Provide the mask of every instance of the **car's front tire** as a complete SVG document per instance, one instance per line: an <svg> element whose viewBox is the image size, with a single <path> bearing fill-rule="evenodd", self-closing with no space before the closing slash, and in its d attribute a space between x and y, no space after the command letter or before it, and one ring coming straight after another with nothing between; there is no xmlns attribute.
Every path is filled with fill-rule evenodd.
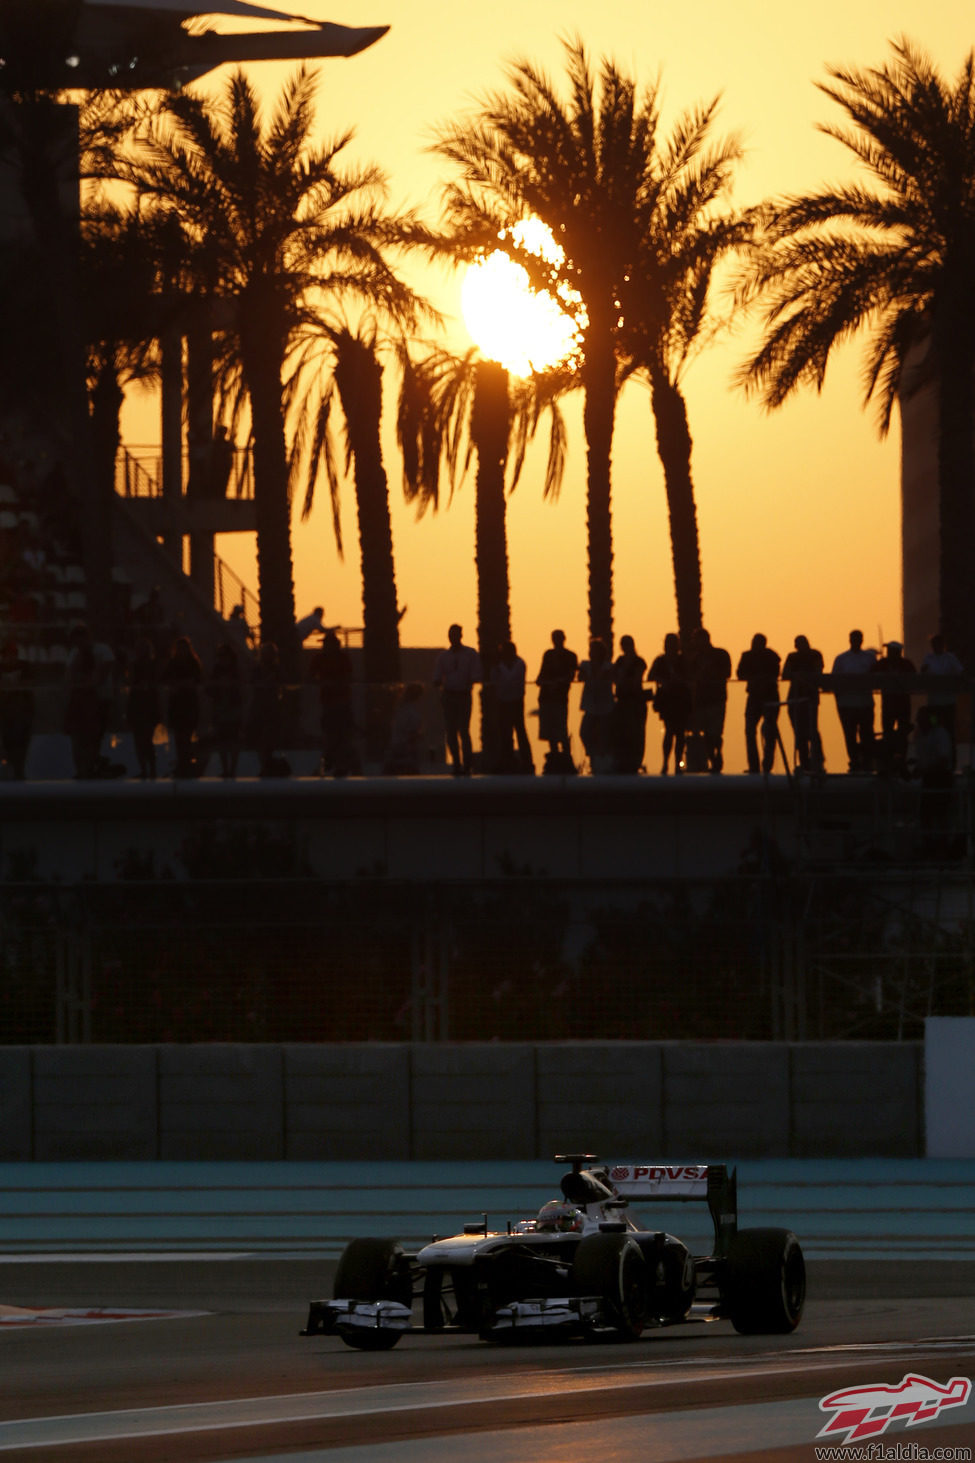
<svg viewBox="0 0 975 1463"><path fill-rule="evenodd" d="M725 1311L737 1331L743 1334L785 1334L793 1331L799 1323L804 1305L806 1284L804 1259L797 1237L788 1230L758 1228L739 1231L732 1240L729 1248L724 1281L721 1288Z"/></svg>
<svg viewBox="0 0 975 1463"><path fill-rule="evenodd" d="M337 1267L332 1296L337 1300L354 1300L370 1303L385 1300L396 1301L409 1307L412 1303L412 1285L407 1257L399 1244L392 1240L369 1238L359 1238L351 1241L343 1252ZM393 1348L402 1333L396 1330L377 1328L342 1327L339 1333L346 1344L356 1349L369 1350L384 1350Z"/></svg>
<svg viewBox="0 0 975 1463"><path fill-rule="evenodd" d="M631 1340L640 1337L648 1319L648 1270L643 1254L635 1239L624 1233L600 1233L585 1237L580 1242L573 1259L572 1278L575 1293L580 1296L599 1296L603 1303L606 1319L622 1339Z"/></svg>

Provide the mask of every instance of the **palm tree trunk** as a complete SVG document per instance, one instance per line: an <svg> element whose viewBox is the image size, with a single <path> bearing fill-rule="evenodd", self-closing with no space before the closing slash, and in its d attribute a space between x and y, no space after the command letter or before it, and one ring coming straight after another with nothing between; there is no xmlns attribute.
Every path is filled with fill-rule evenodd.
<svg viewBox="0 0 975 1463"><path fill-rule="evenodd" d="M90 424L92 489L100 504L97 516L101 521L111 523L115 485L115 469L121 437L120 420L124 397L113 362L105 359L100 366L96 382L91 392Z"/></svg>
<svg viewBox="0 0 975 1463"><path fill-rule="evenodd" d="M507 460L509 424L508 378L504 367L485 360L477 364L470 432L478 454L475 519L475 557L478 587L478 638L479 650L486 673L496 658L499 645L510 638L510 595L506 535L505 473Z"/></svg>
<svg viewBox="0 0 975 1463"><path fill-rule="evenodd" d="M698 528L691 468L692 439L689 430L686 405L681 392L658 364L650 372L651 388L658 454L663 467L669 517L678 627L682 645L689 646L692 632L702 625L701 569Z"/></svg>
<svg viewBox="0 0 975 1463"><path fill-rule="evenodd" d="M975 411L972 382L975 377L975 352L962 321L953 322L950 343L940 339L935 345L941 365L939 379L938 476L940 531L940 607L941 621L940 630L968 673L975 673L975 606L971 591L971 562L975 541Z"/></svg>
<svg viewBox="0 0 975 1463"><path fill-rule="evenodd" d="M278 647L282 669L288 678L296 679L299 671L295 627L295 611L286 443L282 407L281 374L282 351L273 350L279 332L261 328L261 310L245 300L242 312L249 327L241 334L242 364L251 405L253 444L254 495L262 640L272 640Z"/></svg>
<svg viewBox="0 0 975 1463"><path fill-rule="evenodd" d="M351 336L343 341L335 374L345 416L354 465L362 579L364 675L369 686L390 685L400 679L399 620L387 476L383 463L381 442L382 368L373 350L363 341Z"/></svg>
<svg viewBox="0 0 975 1463"><path fill-rule="evenodd" d="M611 456L616 402L615 361L611 342L601 343L595 333L590 330L584 376L585 398L583 419L587 448L587 501L589 628L590 638L602 638L610 655L613 647L613 556L611 502Z"/></svg>
<svg viewBox="0 0 975 1463"><path fill-rule="evenodd" d="M499 646L511 638L509 573L507 556L505 479L510 421L508 372L496 362L482 361L476 364L470 431L478 456L475 515L475 560L477 576L478 616L477 637L484 679L481 696L481 742L483 763L489 771L498 761L490 681L491 668L496 661Z"/></svg>

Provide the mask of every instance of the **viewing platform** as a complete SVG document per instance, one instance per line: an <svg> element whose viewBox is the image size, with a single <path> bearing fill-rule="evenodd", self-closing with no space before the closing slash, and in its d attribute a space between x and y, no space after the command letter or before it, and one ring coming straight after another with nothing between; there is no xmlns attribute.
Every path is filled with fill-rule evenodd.
<svg viewBox="0 0 975 1463"><path fill-rule="evenodd" d="M972 813L969 776L960 773L952 788L932 794L919 783L871 776L724 776L451 776L328 778L305 774L286 778L15 782L0 783L0 865L7 879L26 856L38 879L57 881L115 881L126 859L136 854L169 879L191 878L182 850L200 827L229 842L260 826L287 837L305 877L341 882L390 881L449 883L519 878L535 881L712 879L777 866L829 869L859 865L870 869L936 862L961 870L971 867Z"/></svg>

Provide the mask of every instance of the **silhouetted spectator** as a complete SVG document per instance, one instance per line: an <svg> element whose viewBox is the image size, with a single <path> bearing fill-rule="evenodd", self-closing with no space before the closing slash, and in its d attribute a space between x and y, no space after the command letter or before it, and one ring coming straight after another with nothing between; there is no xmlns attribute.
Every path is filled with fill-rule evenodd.
<svg viewBox="0 0 975 1463"><path fill-rule="evenodd" d="M225 621L228 638L239 654L243 654L253 647L255 640L255 635L245 616L244 605L239 603L233 606L230 614Z"/></svg>
<svg viewBox="0 0 975 1463"><path fill-rule="evenodd" d="M578 672L578 677L583 686L581 701L582 718L580 734L593 774L612 770L612 731L615 706L613 680L613 667L605 642L600 638L595 638L590 642L588 659L581 661Z"/></svg>
<svg viewBox="0 0 975 1463"><path fill-rule="evenodd" d="M847 688L834 689L837 710L843 732L849 763L848 772L855 773L870 770L874 754L873 705L873 692L869 689ZM852 630L849 635L849 649L837 655L832 666L832 676L867 676L872 672L876 657L874 650L863 648L863 636L861 630Z"/></svg>
<svg viewBox="0 0 975 1463"><path fill-rule="evenodd" d="M263 778L286 775L291 771L285 759L280 755L282 699L282 676L278 646L272 641L262 641L253 675L250 710L251 734L258 754L259 776Z"/></svg>
<svg viewBox="0 0 975 1463"><path fill-rule="evenodd" d="M222 424L217 424L209 442L204 439L193 444L190 457L190 471L186 489L186 497L192 500L204 499L217 500L226 496L233 465L234 447L228 436L228 429Z"/></svg>
<svg viewBox="0 0 975 1463"><path fill-rule="evenodd" d="M525 725L524 710L526 663L517 653L515 644L509 640L499 646L498 657L491 671L491 682L494 690L499 742L499 770L534 773L531 749Z"/></svg>
<svg viewBox="0 0 975 1463"><path fill-rule="evenodd" d="M236 776L243 735L244 711L244 688L240 663L234 648L226 641L217 646L208 686L214 744L220 760L221 774L224 779L232 779Z"/></svg>
<svg viewBox="0 0 975 1463"><path fill-rule="evenodd" d="M910 691L884 689L881 693L881 752L883 768L886 772L906 770L908 740L912 727L912 713ZM876 673L888 675L912 675L916 673L914 664L903 655L903 644L898 641L889 641L886 646L886 654L875 661L873 669Z"/></svg>
<svg viewBox="0 0 975 1463"><path fill-rule="evenodd" d="M20 781L24 778L34 719L34 698L31 686L31 667L22 658L16 641L8 637L0 654L0 741L3 759L12 777Z"/></svg>
<svg viewBox="0 0 975 1463"><path fill-rule="evenodd" d="M691 689L686 677L686 667L681 653L679 636L675 633L665 635L663 652L656 656L649 669L647 679L654 684L653 706L664 726L662 775L667 775L670 756L673 752L675 774L682 774L687 726L691 714L692 698Z"/></svg>
<svg viewBox="0 0 975 1463"><path fill-rule="evenodd" d="M768 646L765 634L757 633L752 638L750 648L741 655L736 672L737 679L746 683L745 738L749 774L757 774L760 770L767 776L773 769L776 748L779 707L778 675L781 657ZM760 763L756 734L761 724L762 754Z"/></svg>
<svg viewBox="0 0 975 1463"><path fill-rule="evenodd" d="M355 768L355 754L353 742L353 721L351 692L353 669L351 658L340 642L334 629L325 633L321 649L312 662L311 673L319 686L322 738L322 773L330 772L336 777L345 777Z"/></svg>
<svg viewBox="0 0 975 1463"><path fill-rule="evenodd" d="M93 648L96 664L96 685L98 693L100 716L100 742L117 725L117 678L123 671L124 665L109 644L102 640L94 639ZM99 775L124 775L124 764L116 764L110 768L106 757L98 768Z"/></svg>
<svg viewBox="0 0 975 1463"><path fill-rule="evenodd" d="M923 786L930 790L946 790L951 788L954 780L954 745L949 731L940 718L941 707L926 705L919 708L915 741L915 748L918 770Z"/></svg>
<svg viewBox="0 0 975 1463"><path fill-rule="evenodd" d="M632 635L623 635L620 640L621 653L614 664L613 673L615 708L613 721L614 763L617 773L632 774L638 772L643 764L647 710L647 696L644 684L647 667L646 661L637 653Z"/></svg>
<svg viewBox="0 0 975 1463"><path fill-rule="evenodd" d="M323 622L324 610L322 606L316 606L309 614L296 621L295 634L296 639L300 645L313 634L324 632Z"/></svg>
<svg viewBox="0 0 975 1463"><path fill-rule="evenodd" d="M75 625L69 636L70 647L65 667L65 677L68 690L64 729L70 739L75 777L80 779L98 777L103 726L102 699L100 693L100 680L103 672L87 625Z"/></svg>
<svg viewBox="0 0 975 1463"><path fill-rule="evenodd" d="M472 747L470 733L473 685L482 679L481 663L477 652L462 643L462 626L454 624L449 627L448 635L449 647L438 655L434 670L433 685L441 690L441 695L446 742L454 776L470 775L472 763Z"/></svg>
<svg viewBox="0 0 975 1463"><path fill-rule="evenodd" d="M708 631L701 626L692 633L691 642L686 658L687 675L692 689L692 713L691 728L703 737L705 761L711 774L720 774L723 769L723 734L727 701L727 682L731 675L731 659L727 650L713 645Z"/></svg>
<svg viewBox="0 0 975 1463"><path fill-rule="evenodd" d="M166 626L166 614L162 601L159 586L153 586L144 602L133 609L132 620L137 629L150 638L158 656L168 655L170 651L169 635Z"/></svg>
<svg viewBox="0 0 975 1463"><path fill-rule="evenodd" d="M128 670L128 692L126 704L126 720L130 730L139 767L139 776L144 780L153 780L156 775L155 731L162 718L158 678L158 664L152 641L146 636L141 636L137 643Z"/></svg>
<svg viewBox="0 0 975 1463"><path fill-rule="evenodd" d="M162 670L161 682L167 689L166 717L174 748L173 777L188 778L199 774L194 748L200 721L200 689L203 679L203 669L188 637L181 636L176 639L171 653Z"/></svg>
<svg viewBox="0 0 975 1463"><path fill-rule="evenodd" d="M944 636L939 633L930 637L930 649L922 660L920 672L935 677L960 677L965 673L959 658L947 648ZM947 731L952 744L952 768L955 764L956 746L956 708L959 690L940 685L935 680L927 699L928 706L936 710L938 721Z"/></svg>
<svg viewBox="0 0 975 1463"><path fill-rule="evenodd" d="M549 745L544 768L545 773L563 773L576 771L571 759L571 746L568 728L568 708L569 690L578 670L578 656L565 646L565 636L563 630L557 629L551 632L552 646L544 652L536 682L539 689L539 737Z"/></svg>
<svg viewBox="0 0 975 1463"><path fill-rule="evenodd" d="M383 769L387 775L415 775L421 771L421 742L423 729L422 702L424 687L418 683L411 683L405 687L394 712L389 743Z"/></svg>
<svg viewBox="0 0 975 1463"><path fill-rule="evenodd" d="M782 679L788 682L787 709L793 732L796 759L800 769L809 772L822 772L824 765L822 744L818 726L818 714L820 695L820 678L824 669L824 660L821 652L811 646L806 635L797 635L794 640L794 650L788 654L782 669Z"/></svg>

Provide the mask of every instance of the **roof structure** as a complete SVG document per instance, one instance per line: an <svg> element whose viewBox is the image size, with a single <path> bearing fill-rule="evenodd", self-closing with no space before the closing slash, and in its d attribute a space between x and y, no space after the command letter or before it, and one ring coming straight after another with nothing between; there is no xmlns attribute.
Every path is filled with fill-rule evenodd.
<svg viewBox="0 0 975 1463"><path fill-rule="evenodd" d="M170 89L196 79L225 62L298 59L356 55L386 34L389 26L351 27L320 21L243 0L215 0L204 6L184 0L0 0L0 89L88 90L93 89ZM279 22L287 28L230 33L213 29L208 20L218 16Z"/></svg>

